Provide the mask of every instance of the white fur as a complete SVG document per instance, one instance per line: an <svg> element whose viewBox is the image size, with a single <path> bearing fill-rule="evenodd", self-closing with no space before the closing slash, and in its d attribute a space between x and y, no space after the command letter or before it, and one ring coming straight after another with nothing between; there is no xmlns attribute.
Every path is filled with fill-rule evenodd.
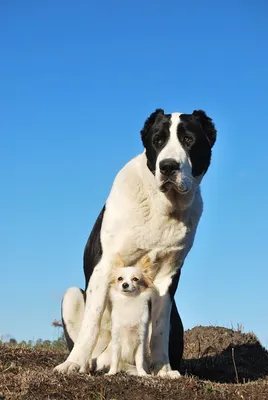
<svg viewBox="0 0 268 400"><path fill-rule="evenodd" d="M112 305L112 315L111 313L112 324L111 366L108 374L112 375L122 370L127 370L126 366L136 363L137 374L141 376L147 375L148 367L146 364L146 349L148 342L149 310L148 300L150 300L152 293L151 289L147 289L136 296L129 296L118 291L111 287L110 292L110 298Z"/></svg>
<svg viewBox="0 0 268 400"><path fill-rule="evenodd" d="M68 333L73 342L76 342L79 332L82 320L83 320L85 304L84 303L83 295L80 290L81 289L74 287L70 287L66 292L63 299L62 306L62 315L63 319L68 331Z"/></svg>
<svg viewBox="0 0 268 400"><path fill-rule="evenodd" d="M173 113L171 117L170 135L167 143L158 156L156 162L156 180L159 187L161 187L163 182L163 178L160 171L159 165L161 161L170 158L174 159L181 166L177 173L175 180L177 188L182 192L186 192L191 189L191 187L194 181L192 175L192 168L190 159L178 139L177 132L177 127L180 120L180 113Z"/></svg>
<svg viewBox="0 0 268 400"><path fill-rule="evenodd" d="M66 372L75 370L82 371L86 370L99 334L102 316L106 306L109 280L114 255L119 252L128 265L134 265L141 256L148 254L152 262L156 261L158 268L154 283L161 296L154 298L152 310L152 337L151 341L152 361L155 368L155 374L172 377L179 376L179 372L171 371L168 353L169 319L171 305L168 290L172 277L181 266L193 243L196 230L202 211L202 201L199 186L193 184L187 194L181 194L174 191L168 195L160 192L157 178L147 169L145 153L142 153L125 165L116 177L107 201L101 231L101 240L103 252L101 259L92 274L87 290L87 300L83 319L77 340L72 351L66 361L55 369L61 372ZM172 133L169 151L164 157L169 157L176 142ZM184 161L182 149L177 145L178 161ZM175 128L175 120L179 121L177 114L171 117Z"/></svg>

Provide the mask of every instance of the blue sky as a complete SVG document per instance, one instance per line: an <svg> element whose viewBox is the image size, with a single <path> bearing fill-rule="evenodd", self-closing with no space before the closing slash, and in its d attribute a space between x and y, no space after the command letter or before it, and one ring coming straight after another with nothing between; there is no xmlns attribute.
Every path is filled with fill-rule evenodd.
<svg viewBox="0 0 268 400"><path fill-rule="evenodd" d="M205 109L218 128L218 137L213 153L212 164L202 186L205 208L194 246L185 264L176 298L186 329L198 325L244 326L246 331L254 331L268 347L267 285L268 279L267 248L268 200L267 178L268 30L268 4L264 1L165 1L50 1L25 1L21 2L2 1L0 7L0 30L1 52L0 75L0 162L1 186L0 207L1 213L0 236L1 243L0 262L0 334L9 334L20 340L56 337L50 322L60 316L60 302L65 289L70 286L84 286L82 259L84 246L93 224L108 194L115 175L124 164L142 150L139 132L147 116L159 106L167 112L179 111L189 113L198 108Z"/></svg>

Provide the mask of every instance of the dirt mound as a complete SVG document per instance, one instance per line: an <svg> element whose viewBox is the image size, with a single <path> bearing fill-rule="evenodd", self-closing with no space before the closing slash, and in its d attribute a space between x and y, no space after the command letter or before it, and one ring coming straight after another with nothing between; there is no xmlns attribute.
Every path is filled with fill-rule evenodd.
<svg viewBox="0 0 268 400"><path fill-rule="evenodd" d="M141 399L145 400L210 399L247 399L266 400L268 396L268 378L242 384L210 382L212 381L225 382L236 382L236 375L232 355L232 348L234 348L235 362L240 381L247 379L256 379L268 374L268 355L254 335L247 334L223 328L213 327L198 327L185 332L185 350L182 370L187 374L179 380L166 380L158 378L151 378L147 379L127 376L123 374L111 377L101 375L90 377L86 375L74 374L70 376L60 375L52 371L53 367L65 359L68 353L42 348L30 348L13 345L0 345L0 400L54 400L58 399L83 400L118 400ZM200 380L201 377L210 380ZM196 376L187 376L191 374Z"/></svg>
<svg viewBox="0 0 268 400"><path fill-rule="evenodd" d="M250 333L246 334L240 331L219 327L204 327L198 326L185 332L185 337L184 360L182 367L182 372L197 376L203 379L207 379L219 382L246 382L250 380L254 380L268 376L268 352L264 349L255 335Z"/></svg>

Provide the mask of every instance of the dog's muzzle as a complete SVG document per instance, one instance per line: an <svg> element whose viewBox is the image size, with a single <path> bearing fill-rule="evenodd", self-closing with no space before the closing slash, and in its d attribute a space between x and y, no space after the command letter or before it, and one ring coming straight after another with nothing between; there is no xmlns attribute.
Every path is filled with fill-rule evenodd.
<svg viewBox="0 0 268 400"><path fill-rule="evenodd" d="M191 188L191 185L187 184L185 179L182 179L178 176L182 174L180 174L180 164L175 160L171 158L162 160L159 164L159 168L161 176L161 183L160 190L165 193L173 189L182 194L188 193Z"/></svg>
<svg viewBox="0 0 268 400"><path fill-rule="evenodd" d="M162 160L159 164L159 168L162 175L166 177L169 177L177 173L180 169L180 164L175 160L171 158L170 158Z"/></svg>

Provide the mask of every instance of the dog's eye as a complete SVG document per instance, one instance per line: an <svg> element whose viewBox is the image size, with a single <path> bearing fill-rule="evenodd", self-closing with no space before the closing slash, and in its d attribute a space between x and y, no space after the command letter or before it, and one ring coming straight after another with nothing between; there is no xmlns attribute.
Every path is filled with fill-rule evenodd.
<svg viewBox="0 0 268 400"><path fill-rule="evenodd" d="M192 136L188 135L185 135L183 138L183 142L186 146L190 146L193 142L193 140Z"/></svg>
<svg viewBox="0 0 268 400"><path fill-rule="evenodd" d="M153 139L153 143L156 147L160 147L164 144L164 140L165 141L163 137L159 135L155 135Z"/></svg>
<svg viewBox="0 0 268 400"><path fill-rule="evenodd" d="M133 281L137 282L139 280L136 276L135 278L134 276Z"/></svg>
<svg viewBox="0 0 268 400"><path fill-rule="evenodd" d="M123 277L118 277L118 281L122 281L123 279Z"/></svg>

